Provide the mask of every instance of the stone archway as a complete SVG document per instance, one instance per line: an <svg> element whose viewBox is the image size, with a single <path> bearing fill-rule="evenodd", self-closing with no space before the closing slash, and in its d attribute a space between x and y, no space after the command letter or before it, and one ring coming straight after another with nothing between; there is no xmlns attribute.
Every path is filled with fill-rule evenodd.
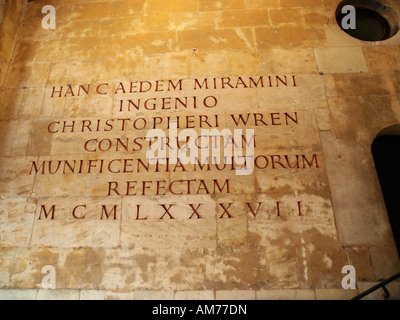
<svg viewBox="0 0 400 320"><path fill-rule="evenodd" d="M400 125L395 125L385 129L380 132L373 142L371 148L382 191L394 238L399 254L400 256Z"/></svg>

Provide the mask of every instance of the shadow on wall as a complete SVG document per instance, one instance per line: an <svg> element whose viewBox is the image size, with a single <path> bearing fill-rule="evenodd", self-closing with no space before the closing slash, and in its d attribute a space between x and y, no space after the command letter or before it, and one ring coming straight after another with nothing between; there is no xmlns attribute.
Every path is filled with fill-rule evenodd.
<svg viewBox="0 0 400 320"><path fill-rule="evenodd" d="M5 1L7 0L0 0L0 25L1 27L4 18L5 12Z"/></svg>
<svg viewBox="0 0 400 320"><path fill-rule="evenodd" d="M18 116L18 107L19 93L23 92L22 85L10 83L6 81L7 75L12 67L12 62L16 40L16 36L17 32L20 27L27 5L27 1L21 0L0 0L0 135L1 139L0 144L0 148L6 151L5 155L9 157L23 156L26 155L27 144L23 142L23 147L19 148L18 134L14 130L27 124L29 128L24 132L29 135L30 125L28 121L19 122L10 120ZM31 75L27 73L17 74L14 72L12 77L24 77L24 81ZM2 166L0 172L2 172L7 169ZM11 100L6 97L14 96ZM0 184L4 180L0 178Z"/></svg>

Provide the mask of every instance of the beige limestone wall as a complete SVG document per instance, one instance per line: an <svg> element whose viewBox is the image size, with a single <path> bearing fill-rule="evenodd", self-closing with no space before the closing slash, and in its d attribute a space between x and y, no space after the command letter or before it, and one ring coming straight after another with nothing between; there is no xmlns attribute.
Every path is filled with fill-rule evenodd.
<svg viewBox="0 0 400 320"><path fill-rule="evenodd" d="M5 15L5 11L6 5L5 0L1 0L3 1L0 1L0 26L2 23Z"/></svg>
<svg viewBox="0 0 400 320"><path fill-rule="evenodd" d="M400 35L377 44L354 40L341 30L334 19L337 0L194 1L158 0L87 0L35 1L27 5L10 63L5 58L1 71L9 69L1 94L0 123L0 297L25 296L29 299L63 298L152 299L349 299L370 284L399 271L399 262L370 151L371 142L381 130L400 122L399 103ZM180 120L180 128L209 129L254 129L258 164L251 175L239 176L227 167L197 168L193 165L145 168L145 136L154 127L167 131L168 117ZM342 267L348 263L357 268L357 290L342 290ZM46 30L41 27L42 7L49 4L56 8L56 30ZM56 273L56 291L42 289L43 266L54 266ZM1 44L13 44L14 40L3 34ZM176 98L189 102L184 108ZM240 116L248 122L238 124Z"/></svg>
<svg viewBox="0 0 400 320"><path fill-rule="evenodd" d="M0 85L2 86L6 76L9 66L9 64L12 58L13 52L17 39L18 32L21 26L27 5L26 1L20 0L14 1L0 1L0 37L1 41L0 46Z"/></svg>

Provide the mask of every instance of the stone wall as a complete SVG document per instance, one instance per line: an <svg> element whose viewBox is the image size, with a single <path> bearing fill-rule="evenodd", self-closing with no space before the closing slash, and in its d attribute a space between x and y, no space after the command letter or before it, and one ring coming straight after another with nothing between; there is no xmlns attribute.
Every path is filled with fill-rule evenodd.
<svg viewBox="0 0 400 320"><path fill-rule="evenodd" d="M0 85L3 85L9 66L9 64L12 58L13 52L17 39L18 32L22 24L22 20L26 10L27 4L25 0L8 1L2 0L4 1L0 1L0 37L1 41L0 46Z"/></svg>
<svg viewBox="0 0 400 320"><path fill-rule="evenodd" d="M399 261L370 150L371 142L381 130L399 123L400 34L383 42L363 42L350 37L341 30L334 17L339 0L238 0L232 1L190 0L87 0L35 1L27 4L23 25L18 18L25 12L22 5L7 11L2 30L15 20L13 27L2 33L1 42L4 54L1 71L9 69L1 94L0 123L0 279L0 297L11 298L18 296L30 299L64 298L137 299L348 299L372 284L399 271ZM180 130L188 127L200 135L202 129L255 130L244 143L254 147L255 167L250 175L237 175L230 165L149 165L146 161L146 135L154 128L170 134L171 120L178 120ZM357 269L357 290L342 290L342 267L351 264ZM56 29L42 29L42 6L51 4L56 8ZM43 290L43 266L53 266L56 273L56 290Z"/></svg>
<svg viewBox="0 0 400 320"><path fill-rule="evenodd" d="M0 25L2 24L5 14L5 0L1 0L3 1L0 1Z"/></svg>

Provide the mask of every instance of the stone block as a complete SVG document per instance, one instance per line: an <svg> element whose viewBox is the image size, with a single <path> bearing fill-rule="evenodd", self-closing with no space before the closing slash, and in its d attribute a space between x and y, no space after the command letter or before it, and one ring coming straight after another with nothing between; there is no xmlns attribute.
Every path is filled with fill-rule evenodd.
<svg viewBox="0 0 400 320"><path fill-rule="evenodd" d="M110 10L110 17L118 17L131 16L142 12L144 8L144 4L143 1L137 0L133 1L128 1L130 2L123 1L119 1L111 3Z"/></svg>
<svg viewBox="0 0 400 320"><path fill-rule="evenodd" d="M240 10L233 10L229 11L227 10L222 12L221 18L218 23L218 26L223 28L226 27L230 27L234 28L243 27L270 25L268 10L248 10L244 11Z"/></svg>
<svg viewBox="0 0 400 320"><path fill-rule="evenodd" d="M28 204L26 198L5 198L0 200L0 236L3 247L25 247L29 245L33 223L33 214L32 210L34 210L35 206L34 204Z"/></svg>
<svg viewBox="0 0 400 320"><path fill-rule="evenodd" d="M105 300L106 292L103 290L81 290L80 293L80 300Z"/></svg>
<svg viewBox="0 0 400 320"><path fill-rule="evenodd" d="M306 24L311 26L315 25L316 26L320 26L325 25L329 23L329 21L333 21L334 18L335 20L335 12L332 10L328 9L324 7L313 7L315 8L310 7L304 8L303 6L302 11L304 18Z"/></svg>
<svg viewBox="0 0 400 320"><path fill-rule="evenodd" d="M298 8L283 8L281 9L270 9L269 12L271 19L271 24L274 25L284 24L287 23L299 25L303 24L303 17L300 9Z"/></svg>
<svg viewBox="0 0 400 320"><path fill-rule="evenodd" d="M110 11L110 6L111 6L110 2L107 2L103 1L105 2L87 3L89 4L82 3L77 5L73 7L73 10L71 16L72 19L100 19L109 17Z"/></svg>
<svg viewBox="0 0 400 320"><path fill-rule="evenodd" d="M256 291L256 300L315 300L315 294L313 290L309 289L284 289L286 290L280 289L269 289Z"/></svg>
<svg viewBox="0 0 400 320"><path fill-rule="evenodd" d="M271 54L273 63L274 71L278 73L287 73L291 74L302 73L308 74L313 73L317 73L318 70L316 64L313 51L309 49L305 48L294 48L288 49L284 48L280 49L276 48L271 49Z"/></svg>
<svg viewBox="0 0 400 320"><path fill-rule="evenodd" d="M31 65L21 64L14 64L10 67L9 76L7 82L7 87L14 88L32 87L36 87L45 86L48 78L50 67L50 63L36 63Z"/></svg>
<svg viewBox="0 0 400 320"><path fill-rule="evenodd" d="M251 30L247 29L234 29L229 28L225 29L197 30L192 30L178 31L177 35L179 50L189 50L193 51L193 47L200 52L206 50L240 50L253 45L253 36Z"/></svg>
<svg viewBox="0 0 400 320"><path fill-rule="evenodd" d="M256 295L255 291L251 290L217 290L215 294L216 296L216 300L254 300L256 299Z"/></svg>
<svg viewBox="0 0 400 320"><path fill-rule="evenodd" d="M322 1L323 0L304 0L306 1L298 0L281 0L281 6L286 7L297 7L301 6L308 7L312 7L316 6L321 5Z"/></svg>
<svg viewBox="0 0 400 320"><path fill-rule="evenodd" d="M160 249L127 249L107 249L104 264L104 273L102 280L101 287L109 291L118 292L125 292L141 290L160 291L168 291L204 290L206 285L206 260L208 255L206 250L200 249L174 249L170 250Z"/></svg>
<svg viewBox="0 0 400 320"><path fill-rule="evenodd" d="M148 13L173 12L190 12L197 11L197 2L181 0L166 0L168 1L160 0L149 0L147 3L146 10Z"/></svg>
<svg viewBox="0 0 400 320"><path fill-rule="evenodd" d="M273 47L304 47L324 45L325 43L325 35L324 31L319 28L306 28L300 25L281 25L283 26L271 27L256 27L255 29L257 44L260 49L265 49Z"/></svg>
<svg viewBox="0 0 400 320"><path fill-rule="evenodd" d="M179 31L180 30L195 30L206 29L208 30L217 27L219 16L218 12L208 11L203 12L190 12L192 13L184 12L185 13L180 12L170 13L169 15L168 28Z"/></svg>
<svg viewBox="0 0 400 320"><path fill-rule="evenodd" d="M344 32L339 26L333 18L328 23L324 24L324 28L328 45L331 47L362 47L366 43L353 37Z"/></svg>
<svg viewBox="0 0 400 320"><path fill-rule="evenodd" d="M158 291L148 290L145 290L141 291L135 291L133 294L133 300L173 300L174 292L172 291L156 290Z"/></svg>
<svg viewBox="0 0 400 320"><path fill-rule="evenodd" d="M151 290L145 290L141 291L121 292L112 292L107 291L106 294L106 300L161 300L173 300L174 295L174 291L167 291L159 290L155 291Z"/></svg>
<svg viewBox="0 0 400 320"><path fill-rule="evenodd" d="M308 289L296 289L295 291L296 295L295 296L295 300L315 300L315 294L314 290Z"/></svg>
<svg viewBox="0 0 400 320"><path fill-rule="evenodd" d="M18 118L35 118L39 116L41 112L43 101L44 88L22 88L20 89L5 89L3 93L2 98L0 114L0 119L8 120Z"/></svg>
<svg viewBox="0 0 400 320"><path fill-rule="evenodd" d="M33 123L29 120L16 120L14 121L0 121L0 135L2 138L0 142L0 146L3 150L7 150L5 155L9 157L13 157L24 156L27 154L27 151L29 136L28 132L30 132ZM10 132L14 132L14 134L10 136Z"/></svg>
<svg viewBox="0 0 400 320"><path fill-rule="evenodd" d="M14 248L9 248L5 247L0 250L0 268L1 266L0 273L0 288L8 288L8 284L9 285L12 272L14 263L14 260L15 256L21 251Z"/></svg>
<svg viewBox="0 0 400 320"><path fill-rule="evenodd" d="M15 288L29 288L42 289L42 279L46 276L46 273L42 273L43 267L48 266L54 267L56 279L56 290L43 290L46 297L53 291L57 296L59 290L68 289L73 289L73 295L77 294L77 299L79 299L79 289L88 290L99 289L99 285L102 277L103 253L101 249L97 250L89 248L66 249L60 248L43 249L34 247L31 249L25 249L20 252L16 258L10 283L10 287Z"/></svg>
<svg viewBox="0 0 400 320"><path fill-rule="evenodd" d="M52 202L40 200L37 206L34 228L31 241L33 246L40 246L51 242L53 246L66 248L75 247L111 247L119 245L120 229L122 207L120 199L115 199L111 198L77 198L72 202L66 198L52 198ZM48 232L49 224L59 231L55 234Z"/></svg>
<svg viewBox="0 0 400 320"><path fill-rule="evenodd" d="M215 248L216 244L216 240L217 224L214 216L209 214L215 210L216 204L209 196L190 196L182 197L180 203L175 202L173 196L164 196L163 201L157 200L153 197L142 196L133 198L124 198L122 215L125 222L121 227L121 241L126 246L138 245L149 248L154 247L170 249L182 245L188 248ZM172 234L171 230L179 230L178 234ZM196 208L198 215L194 210Z"/></svg>
<svg viewBox="0 0 400 320"><path fill-rule="evenodd" d="M367 72L368 70L363 53L361 48L357 47L329 47L327 48L318 48L314 49L316 61L318 66L319 72L324 73L352 73Z"/></svg>
<svg viewBox="0 0 400 320"><path fill-rule="evenodd" d="M376 278L377 280L381 280L386 279L390 277L399 272L400 268L400 263L397 250L395 246L385 245L381 245L377 246L374 246L369 249L373 267L375 272Z"/></svg>
<svg viewBox="0 0 400 320"><path fill-rule="evenodd" d="M369 150L364 150L360 147L348 141L336 139L331 131L322 131L320 134L325 157L327 161L327 172L330 182L333 206L335 213L335 218L338 230L340 242L343 245L355 246L359 245L384 244L391 240L390 229L381 196L377 192L378 188L376 175L371 181L373 161ZM357 201L362 195L369 195L361 201ZM363 174L357 175L357 170L362 170ZM363 180L368 179L368 184ZM365 219L367 214L370 219ZM370 171L370 175L365 174Z"/></svg>
<svg viewBox="0 0 400 320"><path fill-rule="evenodd" d="M34 179L34 175L29 174L31 169L29 163L29 162L35 158L25 157L5 157L7 158L0 157L0 171L1 175L0 182L0 194L5 197L13 198L15 197L30 196L32 193L32 184Z"/></svg>
<svg viewBox="0 0 400 320"><path fill-rule="evenodd" d="M350 264L355 267L356 271L356 276L358 281L370 281L375 280L375 276L372 264L371 263L371 259L369 251L367 247L348 247L347 250L349 254Z"/></svg>
<svg viewBox="0 0 400 320"><path fill-rule="evenodd" d="M399 70L400 66L399 51L399 47L395 46L379 46L377 47L364 47L363 50L368 67L371 72L377 72Z"/></svg>
<svg viewBox="0 0 400 320"><path fill-rule="evenodd" d="M51 290L39 289L37 293L37 297L36 300L79 300L79 298L80 294L78 290Z"/></svg>
<svg viewBox="0 0 400 320"><path fill-rule="evenodd" d="M175 300L214 300L214 292L210 290L206 290L208 291L176 291L174 297Z"/></svg>
<svg viewBox="0 0 400 320"><path fill-rule="evenodd" d="M217 249L215 256L210 262L210 268L206 272L208 283L213 285L216 290L221 290L229 292L236 289L245 290L260 290L266 288L293 288L299 285L297 273L297 260L295 257L295 247L290 247L286 248L276 247L265 249L265 247L258 247L255 245L250 249L243 249L225 248ZM218 294L216 298L218 301Z"/></svg>
<svg viewBox="0 0 400 320"><path fill-rule="evenodd" d="M92 20L93 19L87 20L78 20L72 19L74 20L69 20L65 22L62 26L60 33L61 42L62 42L64 46L69 46L70 42L80 38L92 37L99 36L104 33L108 34L109 30L103 26L108 26L107 22L115 21L115 19L111 20L102 20L98 19ZM69 42L68 39L72 39Z"/></svg>
<svg viewBox="0 0 400 320"><path fill-rule="evenodd" d="M221 1L203 0L198 0L199 4L198 4L200 12L201 11L215 11L219 10L240 9L244 9L244 1L242 0L237 0L229 1L225 0Z"/></svg>
<svg viewBox="0 0 400 320"><path fill-rule="evenodd" d="M1 289L0 292L0 300L36 300L37 294L37 290L21 289Z"/></svg>
<svg viewBox="0 0 400 320"><path fill-rule="evenodd" d="M398 281L395 281L390 283L385 286L388 291L390 296L385 298L385 294L384 289L380 288L370 293L361 299L362 300L398 300L400 296L400 285ZM357 283L358 289L360 294L373 287L379 284L379 282L359 282Z"/></svg>
<svg viewBox="0 0 400 320"><path fill-rule="evenodd" d="M245 0L245 4L246 8L251 9L261 8L265 8L267 9L272 7L272 8L281 6L280 5L280 1L278 0Z"/></svg>
<svg viewBox="0 0 400 320"><path fill-rule="evenodd" d="M296 291L292 289L290 290L264 290L256 291L256 300L294 300L296 296Z"/></svg>
<svg viewBox="0 0 400 320"><path fill-rule="evenodd" d="M332 123L331 116L329 110L330 109L317 109L316 114L317 116L318 126L320 130L331 130L332 128Z"/></svg>

